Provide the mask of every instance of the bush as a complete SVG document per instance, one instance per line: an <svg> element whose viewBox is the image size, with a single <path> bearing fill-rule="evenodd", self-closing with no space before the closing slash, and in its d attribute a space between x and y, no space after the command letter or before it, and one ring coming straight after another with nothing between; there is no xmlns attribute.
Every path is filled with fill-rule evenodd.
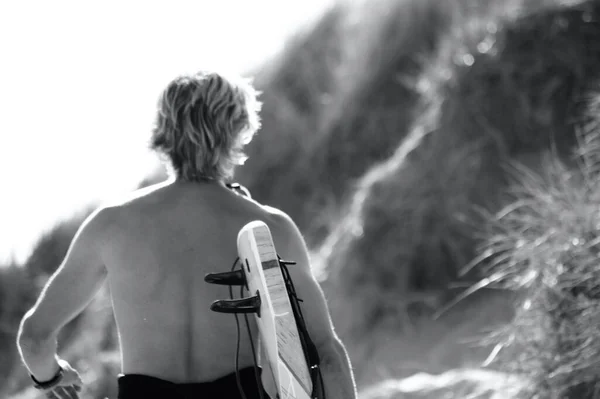
<svg viewBox="0 0 600 399"><path fill-rule="evenodd" d="M4 265L0 265L0 396L12 387L9 386L13 381L13 375L18 363L18 356L16 344L16 335L20 321L25 312L32 306L35 300L35 293L32 289L33 281L27 271L15 263Z"/></svg>
<svg viewBox="0 0 600 399"><path fill-rule="evenodd" d="M238 172L239 181L248 185L257 200L280 208L289 213L297 222L312 247L320 242L329 230L333 215L338 215L347 195L353 190L355 181L375 162L387 159L404 137L419 98L412 83L420 68L423 56L434 50L439 35L451 22L457 1L397 1L383 0L359 6L340 3L329 11L310 33L297 38L272 66L257 78L257 85L264 91L263 128L249 148L250 160Z"/></svg>
<svg viewBox="0 0 600 399"><path fill-rule="evenodd" d="M406 138L389 159L374 167L362 177L347 213L337 224L317 255L327 275L326 287L336 326L344 338L356 337L391 319L396 328L401 328L406 320L398 314L430 312L445 302L452 294L448 289L458 278L458 272L474 258L487 222L482 216L482 210L495 212L509 201L506 192L508 177L503 165L512 159L523 162L533 169L543 168L540 154L553 147L560 158L568 155L576 142L575 121L581 114L580 99L600 72L600 27L596 22L600 16L600 5L596 0L558 6L545 1L535 9L526 10L497 3L486 11L455 26L439 45L439 49L429 61L418 84L423 98L422 112ZM463 277L469 280L481 276L475 272Z"/></svg>
<svg viewBox="0 0 600 399"><path fill-rule="evenodd" d="M524 381L514 376L501 374L497 372L473 369L451 370L441 375L431 375L420 373L405 379L399 380L389 379L368 388L361 392L360 399L466 399L504 399L512 397L519 388L523 386Z"/></svg>
<svg viewBox="0 0 600 399"><path fill-rule="evenodd" d="M523 298L513 323L496 335L495 340L508 347L497 363L510 372L522 374L534 382L521 395L527 398L597 398L600 373L597 365L600 349L597 340L600 315L600 271L597 266L600 248L600 99L598 95L591 104L590 115L581 131L581 147L576 156L579 166L575 171L553 156L548 156L547 167L543 174L537 174L521 167L517 169L512 192L516 200L494 218L493 233L484 248L484 254L490 256L482 264L482 269L502 286L523 292Z"/></svg>

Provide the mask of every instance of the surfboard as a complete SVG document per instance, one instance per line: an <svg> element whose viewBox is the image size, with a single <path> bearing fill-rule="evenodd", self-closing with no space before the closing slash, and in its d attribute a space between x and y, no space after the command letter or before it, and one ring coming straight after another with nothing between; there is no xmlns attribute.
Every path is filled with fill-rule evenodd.
<svg viewBox="0 0 600 399"><path fill-rule="evenodd" d="M277 254L269 228L263 221L253 221L244 226L239 232L237 240L238 255L243 267L249 294L258 296L260 300L260 311L254 315L259 331L261 344L266 354L280 399L311 399L312 385L308 364L302 348L300 337Z"/></svg>

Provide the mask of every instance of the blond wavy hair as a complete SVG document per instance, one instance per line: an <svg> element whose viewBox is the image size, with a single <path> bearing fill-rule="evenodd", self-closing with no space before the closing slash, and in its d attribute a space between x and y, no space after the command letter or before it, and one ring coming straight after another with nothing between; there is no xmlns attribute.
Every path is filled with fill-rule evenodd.
<svg viewBox="0 0 600 399"><path fill-rule="evenodd" d="M220 181L231 180L235 167L244 163L247 158L243 151L244 146L249 143L260 126L259 112L262 104L257 99L259 92L254 89L250 80L239 77L226 77L213 72L200 72L193 75L183 75L171 81L160 96L155 124L152 133L150 147L166 158L168 170L179 179L187 181L215 180Z"/></svg>

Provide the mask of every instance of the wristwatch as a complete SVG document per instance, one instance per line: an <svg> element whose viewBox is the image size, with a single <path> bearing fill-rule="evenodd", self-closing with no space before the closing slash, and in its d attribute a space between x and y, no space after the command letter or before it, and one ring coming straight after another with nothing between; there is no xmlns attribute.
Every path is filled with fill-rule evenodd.
<svg viewBox="0 0 600 399"><path fill-rule="evenodd" d="M58 385L62 380L64 373L64 369L59 364L59 369L53 378L47 381L41 382L35 379L35 378L31 373L30 376L34 383L34 388L41 390L47 390L52 388Z"/></svg>

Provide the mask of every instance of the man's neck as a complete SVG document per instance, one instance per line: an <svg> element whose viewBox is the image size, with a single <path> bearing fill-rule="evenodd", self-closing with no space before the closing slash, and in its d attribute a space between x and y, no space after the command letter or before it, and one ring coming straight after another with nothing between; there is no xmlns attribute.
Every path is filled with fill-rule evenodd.
<svg viewBox="0 0 600 399"><path fill-rule="evenodd" d="M171 184L181 186L198 185L207 185L214 186L227 187L227 185L224 181L220 180L207 179L199 180L186 180L179 178L171 178Z"/></svg>

